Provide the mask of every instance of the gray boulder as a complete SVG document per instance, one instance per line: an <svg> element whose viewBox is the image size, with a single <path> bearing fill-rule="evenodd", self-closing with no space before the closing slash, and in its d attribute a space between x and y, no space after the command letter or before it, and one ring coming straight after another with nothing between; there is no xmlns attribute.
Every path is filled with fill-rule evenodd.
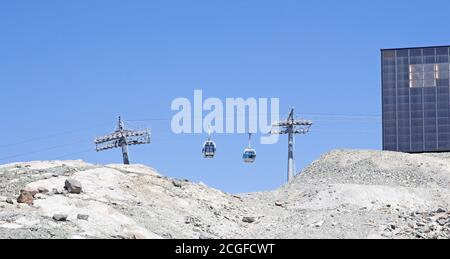
<svg viewBox="0 0 450 259"><path fill-rule="evenodd" d="M68 216L64 214L56 214L53 216L53 220L61 222L66 221L67 221Z"/></svg>
<svg viewBox="0 0 450 259"><path fill-rule="evenodd" d="M257 220L253 217L244 217L242 220L243 222L248 223L250 224L255 222Z"/></svg>
<svg viewBox="0 0 450 259"><path fill-rule="evenodd" d="M74 179L67 179L65 182L65 189L70 193L76 194L80 194L82 191L82 186L80 182Z"/></svg>
<svg viewBox="0 0 450 259"><path fill-rule="evenodd" d="M82 220L87 221L89 220L89 215L82 214L78 214L77 217L78 220Z"/></svg>

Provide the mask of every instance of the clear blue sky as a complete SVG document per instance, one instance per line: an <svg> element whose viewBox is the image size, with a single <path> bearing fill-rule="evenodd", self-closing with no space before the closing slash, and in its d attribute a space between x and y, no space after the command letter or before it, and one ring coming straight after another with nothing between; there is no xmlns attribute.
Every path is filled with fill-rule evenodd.
<svg viewBox="0 0 450 259"><path fill-rule="evenodd" d="M311 134L297 137L295 153L299 170L328 150L340 148L381 149L380 101L380 48L450 44L449 14L450 1L406 1L263 1L259 0L185 1L136 1L92 0L87 1L0 1L0 54L1 124L0 163L47 159L81 159L95 163L121 163L120 149L102 153L94 153L93 138L113 131L118 114L129 120L152 118L169 118L175 113L170 110L171 101L178 96L191 97L194 89L203 89L205 97L279 97L285 114L292 105L305 117L315 121ZM204 160L200 152L205 135L172 135L169 121L148 121L129 124L135 127L152 127L154 142L150 145L130 148L131 162L151 165L167 176L200 181L227 192L247 192L273 189L284 183L286 176L287 141L284 137L279 144L271 146L256 145L258 156L256 165L246 165L241 160L241 153L246 144L246 137L237 135L214 136L220 152L215 160ZM313 114L342 114L347 116L319 116ZM362 119L354 115L371 115Z"/></svg>

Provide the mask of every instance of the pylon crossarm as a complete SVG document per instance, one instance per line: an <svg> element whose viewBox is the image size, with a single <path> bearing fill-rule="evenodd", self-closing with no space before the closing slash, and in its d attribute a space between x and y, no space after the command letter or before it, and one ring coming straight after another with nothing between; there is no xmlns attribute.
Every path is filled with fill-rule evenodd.
<svg viewBox="0 0 450 259"><path fill-rule="evenodd" d="M277 123L277 126L284 127L289 127L293 125L293 122L291 121L284 121Z"/></svg>
<svg viewBox="0 0 450 259"><path fill-rule="evenodd" d="M284 130L279 130L273 131L275 130L270 131L270 134L275 135L282 135L287 134L290 132L286 129Z"/></svg>
<svg viewBox="0 0 450 259"><path fill-rule="evenodd" d="M113 134L109 134L111 135L107 135L102 137L97 138L94 140L95 144L100 144L104 142L114 141L120 139L121 136L119 135Z"/></svg>
<svg viewBox="0 0 450 259"><path fill-rule="evenodd" d="M106 150L113 149L119 147L119 141L112 141L110 142L106 142L97 144L96 149L97 153L98 152Z"/></svg>
<svg viewBox="0 0 450 259"><path fill-rule="evenodd" d="M297 130L296 130L292 133L297 134L305 134L309 133L309 129L299 129Z"/></svg>
<svg viewBox="0 0 450 259"><path fill-rule="evenodd" d="M119 118L117 130L110 134L95 139L94 142L96 146L96 151L99 152L116 148L122 148L122 152L123 156L124 164L129 164L128 146L144 144L150 144L151 135L149 130L140 130L136 131L130 130L125 129L124 123L120 117Z"/></svg>
<svg viewBox="0 0 450 259"><path fill-rule="evenodd" d="M304 120L298 120L294 121L293 125L300 126L311 126L313 124L312 121Z"/></svg>

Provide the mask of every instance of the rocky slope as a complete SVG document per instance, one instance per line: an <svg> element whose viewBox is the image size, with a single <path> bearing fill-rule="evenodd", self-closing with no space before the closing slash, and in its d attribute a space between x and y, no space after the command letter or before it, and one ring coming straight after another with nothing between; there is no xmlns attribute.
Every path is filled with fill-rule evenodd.
<svg viewBox="0 0 450 259"><path fill-rule="evenodd" d="M450 234L450 215L448 211L450 200L450 160L447 154L407 154L390 152L341 150L327 153L309 167L291 183L273 192L261 194L255 194L254 201L265 200L267 205L277 200L286 203L284 210L272 212L265 215L272 217L266 224L277 223L265 233L270 237L331 238L448 238Z"/></svg>
<svg viewBox="0 0 450 259"><path fill-rule="evenodd" d="M274 191L239 195L227 194L209 187L184 180L170 179L160 175L153 169L140 165L95 165L77 161L45 161L11 164L0 166L0 238L450 238L450 154L429 154L413 155L389 152L340 150L327 153L302 172L294 181ZM79 193L67 187L67 179L72 184L80 183L83 191Z"/></svg>

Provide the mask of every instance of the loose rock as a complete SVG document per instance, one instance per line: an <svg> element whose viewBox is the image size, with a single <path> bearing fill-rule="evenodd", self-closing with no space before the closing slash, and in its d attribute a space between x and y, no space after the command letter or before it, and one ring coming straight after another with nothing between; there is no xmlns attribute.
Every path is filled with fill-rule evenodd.
<svg viewBox="0 0 450 259"><path fill-rule="evenodd" d="M284 206L284 203L282 202L277 201L276 203L275 201L275 206L282 207Z"/></svg>
<svg viewBox="0 0 450 259"><path fill-rule="evenodd" d="M246 223L249 223L250 224L255 222L257 220L253 217L243 217L242 221Z"/></svg>
<svg viewBox="0 0 450 259"><path fill-rule="evenodd" d="M180 188L184 185L179 181L175 180L172 180L172 183L175 187Z"/></svg>
<svg viewBox="0 0 450 259"><path fill-rule="evenodd" d="M57 221L62 222L67 221L68 216L65 214L55 214L53 217L54 220Z"/></svg>
<svg viewBox="0 0 450 259"><path fill-rule="evenodd" d="M82 214L78 214L77 217L78 220L82 220L87 221L89 219L89 215Z"/></svg>
<svg viewBox="0 0 450 259"><path fill-rule="evenodd" d="M35 191L28 189L24 189L22 190L21 190L20 194L17 200L18 203L22 203L30 205L33 205L34 196L37 194L37 191Z"/></svg>
<svg viewBox="0 0 450 259"><path fill-rule="evenodd" d="M38 190L38 192L42 194L46 194L49 193L49 190L43 187L39 187Z"/></svg>
<svg viewBox="0 0 450 259"><path fill-rule="evenodd" d="M65 189L70 193L76 194L80 194L82 191L82 187L80 182L74 179L67 179L65 182Z"/></svg>
<svg viewBox="0 0 450 259"><path fill-rule="evenodd" d="M445 213L446 211L446 210L442 208L438 208L436 211L436 213Z"/></svg>
<svg viewBox="0 0 450 259"><path fill-rule="evenodd" d="M319 221L313 224L314 227L319 228L326 222L324 220L320 220L322 221Z"/></svg>

